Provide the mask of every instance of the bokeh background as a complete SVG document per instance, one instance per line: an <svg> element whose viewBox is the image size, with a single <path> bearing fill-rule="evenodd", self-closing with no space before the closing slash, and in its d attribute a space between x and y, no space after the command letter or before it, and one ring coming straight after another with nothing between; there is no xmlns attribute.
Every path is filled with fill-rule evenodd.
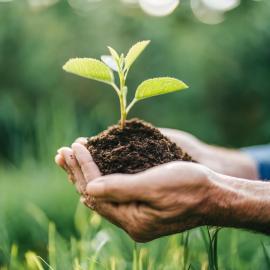
<svg viewBox="0 0 270 270"><path fill-rule="evenodd" d="M70 145L76 137L94 135L119 120L118 100L114 92L102 84L77 77L63 72L62 65L71 57L98 57L108 53L105 46L109 45L124 53L138 40L151 39L151 44L132 68L128 81L130 95L142 80L156 76L170 75L182 79L191 87L188 91L158 97L138 103L132 111L130 116L139 117L158 126L176 128L190 132L206 142L235 148L256 144L268 143L270 136L270 1L241 0L232 10L220 14L200 12L202 3L185 0L168 16L160 17L150 16L134 1L106 0L98 1L74 0L51 1L25 0L4 1L0 3L0 268L9 269L33 269L25 265L25 252L32 250L53 264L55 269L70 269L74 262L71 253L70 239L83 245L84 257L78 257L79 264L88 256L93 245L86 244L97 239L97 231L116 239L101 257L106 263L114 258L119 259L119 266L115 269L131 269L128 263L134 259L133 243L121 232L77 204L78 196L53 161L56 149L63 145ZM261 235L224 229L221 233L220 256L219 261L224 269L267 269L266 248L270 241ZM165 256L163 262L158 254L169 250L161 251L165 240L182 259L182 248L176 237L166 238L141 247L153 261L153 269L183 269L170 267L173 261ZM191 238L190 259L201 269L208 269L207 253L196 239L201 237L196 230ZM49 234L61 238L56 255L48 258L48 226L50 222Z"/></svg>

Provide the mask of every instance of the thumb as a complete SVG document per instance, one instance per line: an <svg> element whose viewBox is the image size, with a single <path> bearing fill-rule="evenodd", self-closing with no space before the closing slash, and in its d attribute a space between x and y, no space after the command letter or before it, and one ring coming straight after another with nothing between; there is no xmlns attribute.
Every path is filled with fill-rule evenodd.
<svg viewBox="0 0 270 270"><path fill-rule="evenodd" d="M148 191L149 189L145 187L145 184L140 181L136 176L125 174L113 174L97 178L88 184L86 190L87 194L88 194L102 200L107 201L122 203L136 201L148 201Z"/></svg>

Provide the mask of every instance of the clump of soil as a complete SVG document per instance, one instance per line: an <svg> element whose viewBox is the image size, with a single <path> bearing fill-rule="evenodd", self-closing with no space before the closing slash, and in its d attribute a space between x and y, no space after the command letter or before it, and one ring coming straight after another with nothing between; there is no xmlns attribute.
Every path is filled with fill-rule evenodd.
<svg viewBox="0 0 270 270"><path fill-rule="evenodd" d="M115 173L124 173L131 174L140 172L152 167L165 163L178 160L187 161L192 161L192 158L174 143L172 142L157 129L148 123L137 119L126 120L126 125L124 129L121 129L119 125L112 126L95 137L88 138L87 147L100 170L103 175Z"/></svg>

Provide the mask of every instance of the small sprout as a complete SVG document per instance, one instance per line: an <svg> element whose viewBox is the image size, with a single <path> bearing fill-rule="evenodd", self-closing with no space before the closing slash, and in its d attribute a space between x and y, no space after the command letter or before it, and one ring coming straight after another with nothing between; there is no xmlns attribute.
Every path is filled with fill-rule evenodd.
<svg viewBox="0 0 270 270"><path fill-rule="evenodd" d="M169 93L182 90L189 87L183 82L177 79L169 77L162 77L149 79L144 81L138 86L133 100L127 106L127 97L128 89L126 85L126 81L128 73L132 65L139 56L151 41L141 41L131 47L126 56L123 54L118 54L112 47L108 47L111 56L107 55L100 56L102 61L90 58L76 58L68 60L63 67L64 70L82 77L103 82L111 85L116 92L119 98L120 106L121 118L120 122L121 128L125 128L125 121L130 110L136 102L150 97ZM118 73L119 82L117 86L115 82L113 71Z"/></svg>

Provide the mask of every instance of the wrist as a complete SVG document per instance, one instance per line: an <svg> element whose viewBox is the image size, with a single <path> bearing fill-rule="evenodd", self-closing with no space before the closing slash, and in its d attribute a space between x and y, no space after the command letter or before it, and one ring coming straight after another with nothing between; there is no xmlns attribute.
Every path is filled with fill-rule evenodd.
<svg viewBox="0 0 270 270"><path fill-rule="evenodd" d="M206 225L241 228L248 229L270 234L270 184L258 181L253 181L231 177L216 173L212 173L209 180L211 184L211 186L208 198L208 211L205 216L207 217L205 220Z"/></svg>

